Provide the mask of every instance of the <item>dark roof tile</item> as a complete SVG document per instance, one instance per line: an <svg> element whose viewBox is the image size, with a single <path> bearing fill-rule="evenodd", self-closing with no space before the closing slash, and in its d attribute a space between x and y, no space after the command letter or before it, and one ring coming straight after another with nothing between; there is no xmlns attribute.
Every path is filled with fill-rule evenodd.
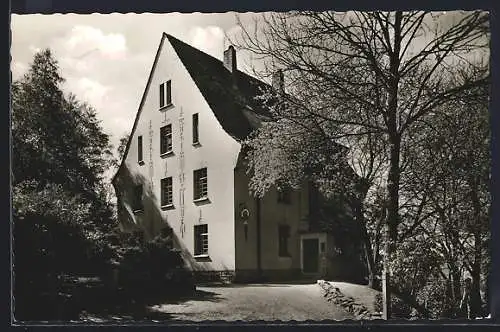
<svg viewBox="0 0 500 332"><path fill-rule="evenodd" d="M238 70L234 75L227 70L221 61L189 45L172 36L167 34L168 39L183 64L189 73L225 131L237 140L243 140L255 129L259 126L262 119L271 116L255 97L259 96L269 85L257 79Z"/></svg>

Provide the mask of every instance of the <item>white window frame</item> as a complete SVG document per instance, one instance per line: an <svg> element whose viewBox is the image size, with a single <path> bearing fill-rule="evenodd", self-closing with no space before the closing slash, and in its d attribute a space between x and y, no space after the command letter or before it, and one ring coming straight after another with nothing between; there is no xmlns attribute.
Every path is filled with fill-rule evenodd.
<svg viewBox="0 0 500 332"><path fill-rule="evenodd" d="M173 131L172 124L168 124L160 128L160 155L162 156L170 154L172 154L173 150ZM168 146L166 151L162 151L164 139L168 140L169 136L170 138L170 146L169 148ZM163 135L163 132L164 128L170 128L170 131L165 135Z"/></svg>
<svg viewBox="0 0 500 332"><path fill-rule="evenodd" d="M161 83L159 88L160 90L160 95L159 97L160 101L159 105L161 109L172 105L172 85L171 80L164 81L166 82Z"/></svg>
<svg viewBox="0 0 500 332"><path fill-rule="evenodd" d="M194 201L199 201L208 199L208 169L205 167L193 171L193 197ZM201 176L197 177L197 174L201 173L204 169L205 171L205 176Z"/></svg>
<svg viewBox="0 0 500 332"><path fill-rule="evenodd" d="M195 257L207 257L209 252L208 235L209 235L208 230L208 224L200 224L198 225L194 225L193 229L194 231L194 248L193 252ZM205 226L206 228L206 232L202 233L197 233L197 228L203 227ZM198 248L202 250L197 252Z"/></svg>
<svg viewBox="0 0 500 332"><path fill-rule="evenodd" d="M167 177L160 180L160 186L161 194L160 192L161 206L164 207L172 207L173 205L173 177ZM164 188L164 181L167 181L167 186L166 184ZM170 184L168 186L168 184L169 179L170 180ZM165 200L164 202L164 198L170 198ZM165 188L166 190L163 189Z"/></svg>

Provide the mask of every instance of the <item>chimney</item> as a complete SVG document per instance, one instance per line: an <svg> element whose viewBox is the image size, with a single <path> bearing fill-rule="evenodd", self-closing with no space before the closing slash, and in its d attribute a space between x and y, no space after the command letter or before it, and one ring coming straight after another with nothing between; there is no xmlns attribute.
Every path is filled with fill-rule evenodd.
<svg viewBox="0 0 500 332"><path fill-rule="evenodd" d="M237 69L236 55L236 51L232 45L230 45L227 50L224 51L223 56L223 61L224 67L232 73L235 73Z"/></svg>
<svg viewBox="0 0 500 332"><path fill-rule="evenodd" d="M284 75L282 70L280 69L278 70L272 74L272 86L273 90L277 91L279 94L283 94L284 92Z"/></svg>

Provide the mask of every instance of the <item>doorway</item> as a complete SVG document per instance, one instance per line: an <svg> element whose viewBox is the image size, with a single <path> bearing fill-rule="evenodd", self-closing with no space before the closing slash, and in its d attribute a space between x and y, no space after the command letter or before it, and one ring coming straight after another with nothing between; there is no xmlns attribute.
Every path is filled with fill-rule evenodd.
<svg viewBox="0 0 500 332"><path fill-rule="evenodd" d="M310 239L302 239L303 261L303 273L319 273L319 238L312 238Z"/></svg>

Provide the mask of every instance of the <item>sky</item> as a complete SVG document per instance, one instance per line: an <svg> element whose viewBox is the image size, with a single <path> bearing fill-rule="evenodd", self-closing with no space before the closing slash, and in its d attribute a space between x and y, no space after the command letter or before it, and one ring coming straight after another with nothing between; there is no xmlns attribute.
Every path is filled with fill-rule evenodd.
<svg viewBox="0 0 500 332"><path fill-rule="evenodd" d="M11 68L13 80L21 77L28 68L36 51L50 47L59 63L61 73L66 81L63 86L63 91L75 94L79 100L87 102L95 108L104 130L109 135L113 145L117 146L120 138L131 131L135 117L163 32L168 33L209 54L222 60L223 51L229 45L224 34L235 35L239 30L235 13L230 12L221 14L182 14L178 13L160 14L102 14L80 15L76 14L32 15L12 15L11 20L12 41L11 48ZM260 15L258 13L239 14L243 24L249 24ZM240 70L248 71L250 62L238 53L238 66Z"/></svg>
<svg viewBox="0 0 500 332"><path fill-rule="evenodd" d="M12 40L11 45L11 68L13 80L20 78L28 68L36 51L50 47L59 63L61 74L66 80L62 90L75 94L79 100L87 102L95 108L104 130L108 134L113 145L117 146L120 138L131 131L135 117L163 32L168 33L222 60L223 51L229 44L224 35L238 36L240 31L236 15L238 15L243 25L252 32L255 20L262 16L258 13L239 13L229 12L214 14L191 13L145 14L100 14L80 15L76 14L30 15L11 15ZM255 63L248 53L237 52L238 69L248 72ZM444 18L443 24L449 25L457 16L450 12Z"/></svg>

